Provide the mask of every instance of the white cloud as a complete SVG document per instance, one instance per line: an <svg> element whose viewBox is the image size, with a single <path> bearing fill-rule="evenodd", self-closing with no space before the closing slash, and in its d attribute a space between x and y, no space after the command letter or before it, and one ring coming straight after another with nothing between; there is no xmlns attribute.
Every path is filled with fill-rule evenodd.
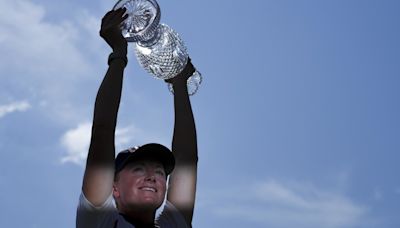
<svg viewBox="0 0 400 228"><path fill-rule="evenodd" d="M36 76L35 78L43 78L50 79L49 76L58 78L58 74L65 75L69 74L71 78L78 73L87 70L87 62L80 51L75 44L79 37L79 28L69 20L58 23L51 23L45 20L46 12L44 7L26 0L4 1L0 1L0 8L4 9L1 14L0 19L0 26L2 53L7 53L7 57L2 62L2 68L24 70L25 72Z"/></svg>
<svg viewBox="0 0 400 228"><path fill-rule="evenodd" d="M15 102L10 104L4 105L0 105L0 118L1 118L8 114L19 111L19 112L23 112L31 108L31 105L26 101L22 101L18 102Z"/></svg>
<svg viewBox="0 0 400 228"><path fill-rule="evenodd" d="M80 165L84 164L85 160L86 160L90 142L92 124L89 122L80 123L76 128L69 130L62 136L61 141L62 146L66 149L66 155L60 159L63 164L64 163L69 162ZM115 144L117 152L128 147L132 146L133 139L138 136L138 132L141 132L132 126L130 126L123 128L117 128L115 135Z"/></svg>
<svg viewBox="0 0 400 228"><path fill-rule="evenodd" d="M77 164L82 164L86 158L89 146L91 133L91 123L81 123L77 128L67 131L62 137L61 142L67 152L67 155L61 159L61 163L70 162Z"/></svg>
<svg viewBox="0 0 400 228"><path fill-rule="evenodd" d="M129 127L121 128L117 128L116 130L115 137L116 143L115 141L116 151L118 152L129 147L133 146L132 144L134 137L138 137L137 136L140 131L132 126L127 126Z"/></svg>
<svg viewBox="0 0 400 228"><path fill-rule="evenodd" d="M0 79L4 82L0 84L0 97L8 97L13 100L17 97L29 97L31 102L38 104L38 112L52 124L63 127L73 124L80 123L75 129L71 129L62 136L61 143L67 151L61 162L72 162L78 164L82 164L86 157L90 138L90 123L82 123L82 116L91 116L93 108L95 94L107 67L106 63L107 53L111 50L99 35L101 16L95 16L88 10L77 7L77 11L71 12L67 18L59 18L55 20L49 16L45 5L28 0L0 0L0 51L2 55L0 63ZM116 137L116 151L122 150L129 146L141 144L148 141L169 142L160 137L158 132L150 137L150 132L143 132L129 124L126 128L117 128ZM102 1L98 3L108 5L110 2Z"/></svg>
<svg viewBox="0 0 400 228"><path fill-rule="evenodd" d="M271 180L265 182L253 184L245 188L237 186L230 188L222 193L214 193L215 199L210 199L210 202L202 206L211 209L217 216L221 216L225 218L239 218L260 224L260 227L273 227L278 228L283 227L318 228L322 227L327 228L361 227L372 220L367 218L368 208L353 201L341 193L317 188L309 184L301 183L295 183L285 184L275 180ZM208 198L214 194L207 194ZM217 202L217 204L211 203L212 202Z"/></svg>
<svg viewBox="0 0 400 228"><path fill-rule="evenodd" d="M97 18L77 8L77 12L72 13L70 18L64 18L59 21L55 21L48 17L45 5L41 5L28 0L16 0L10 1L0 0L0 9L2 9L0 16L0 51L2 55L0 63L0 78L4 82L0 86L0 95L14 97L29 96L34 102L46 101L46 106L42 114L61 123L80 121L81 113L86 110L88 105L83 103L85 99L76 99L76 97L90 97L86 94L90 86L96 87L100 82L98 76L104 73L105 61L106 57L104 52L107 46L98 35L99 25L100 18Z"/></svg>

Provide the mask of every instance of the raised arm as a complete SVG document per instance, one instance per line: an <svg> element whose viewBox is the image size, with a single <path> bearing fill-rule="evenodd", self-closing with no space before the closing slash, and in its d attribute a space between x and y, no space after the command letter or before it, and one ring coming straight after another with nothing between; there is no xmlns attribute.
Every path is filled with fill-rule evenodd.
<svg viewBox="0 0 400 228"><path fill-rule="evenodd" d="M125 18L122 17L124 9L114 11L110 11L103 17L101 28L100 35L110 46L113 50L113 54L109 60L109 67L98 91L95 103L94 114L92 129L91 139L82 188L84 194L89 201L96 206L102 205L112 192L112 188L114 171L115 147L114 139L118 112L122 88L123 74L124 69L127 63L126 57L127 51L127 43L120 31L119 25Z"/></svg>
<svg viewBox="0 0 400 228"><path fill-rule="evenodd" d="M189 58L188 63L184 70L178 75L167 82L173 83L174 95L174 99L175 121L172 148L176 161L176 165L174 170L170 176L167 199L183 214L186 221L191 225L193 214L196 190L197 172L197 163L198 159L197 152L197 139L194 119L188 93L186 82L188 77L194 72L194 68Z"/></svg>

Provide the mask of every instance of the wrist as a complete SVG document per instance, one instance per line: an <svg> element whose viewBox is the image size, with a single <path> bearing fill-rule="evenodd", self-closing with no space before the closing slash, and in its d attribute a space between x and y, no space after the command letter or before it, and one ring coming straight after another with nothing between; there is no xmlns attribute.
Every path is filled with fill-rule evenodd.
<svg viewBox="0 0 400 228"><path fill-rule="evenodd" d="M112 64L111 63L116 61L117 60L122 61L124 64L126 66L128 62L127 55L128 54L120 51L117 52L113 52L109 55L108 60L108 65Z"/></svg>
<svg viewBox="0 0 400 228"><path fill-rule="evenodd" d="M119 47L113 48L113 53L116 53L120 55L127 55L127 46L121 46L123 47Z"/></svg>
<svg viewBox="0 0 400 228"><path fill-rule="evenodd" d="M125 50L113 50L112 53L116 54L114 55L123 56L127 56L127 51Z"/></svg>
<svg viewBox="0 0 400 228"><path fill-rule="evenodd" d="M188 91L187 82L185 81L181 81L177 82L177 81L173 83L172 82L172 87L175 92L176 94L176 92L180 93L182 91L183 93L187 93Z"/></svg>
<svg viewBox="0 0 400 228"><path fill-rule="evenodd" d="M187 86L187 81L185 80L177 80L172 83L172 84L174 88L186 88Z"/></svg>

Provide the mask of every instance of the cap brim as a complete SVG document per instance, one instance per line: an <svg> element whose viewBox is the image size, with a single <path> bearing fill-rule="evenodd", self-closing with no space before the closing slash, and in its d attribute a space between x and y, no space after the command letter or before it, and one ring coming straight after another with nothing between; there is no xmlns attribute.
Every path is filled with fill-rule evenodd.
<svg viewBox="0 0 400 228"><path fill-rule="evenodd" d="M175 164L175 159L171 151L166 147L160 144L154 143L150 143L142 146L137 149L133 152L129 153L128 157L116 168L116 173L122 170L127 164L131 162L140 160L147 159L158 161L162 163L164 167L166 174L168 175L173 171Z"/></svg>

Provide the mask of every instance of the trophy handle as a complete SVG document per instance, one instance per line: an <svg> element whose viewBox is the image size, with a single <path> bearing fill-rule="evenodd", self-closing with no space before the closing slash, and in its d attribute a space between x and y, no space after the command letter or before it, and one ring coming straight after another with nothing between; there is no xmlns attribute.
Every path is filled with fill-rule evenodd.
<svg viewBox="0 0 400 228"><path fill-rule="evenodd" d="M188 93L190 96L194 95L197 91L199 87L202 82L202 76L200 72L196 70L188 79L187 82ZM173 87L171 83L168 83L168 88L171 93L174 94L174 92Z"/></svg>

